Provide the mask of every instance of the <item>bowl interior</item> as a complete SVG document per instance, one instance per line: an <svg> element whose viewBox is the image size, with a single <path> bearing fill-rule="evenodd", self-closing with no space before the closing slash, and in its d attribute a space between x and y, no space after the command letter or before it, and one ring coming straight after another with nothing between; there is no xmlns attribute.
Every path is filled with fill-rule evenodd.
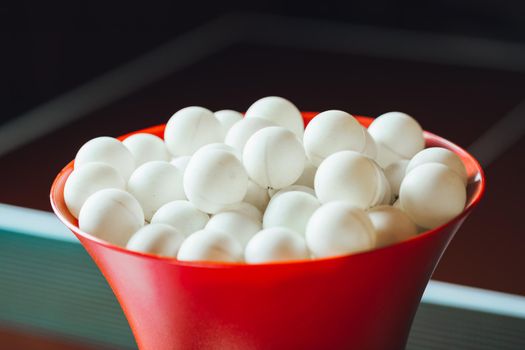
<svg viewBox="0 0 525 350"><path fill-rule="evenodd" d="M150 254L129 251L119 246L114 245L82 231L78 227L78 221L69 212L63 198L64 185L74 166L74 161L70 161L61 171L54 180L51 190L50 197L52 206L55 213L64 224L76 235L125 254L137 255L149 259L162 260L173 264L212 267L230 267L234 266L248 268L255 265L232 263L198 262L181 262L173 258L162 257ZM425 232L409 239L381 249L388 249L393 246L407 244L411 241L423 239L428 236L438 234L446 227L452 225L466 216L480 200L484 192L485 184L485 177L482 168L475 158L462 148L447 140L429 132L425 131L426 147L443 147L455 152L461 159L466 167L469 179L467 189L467 204L463 212L451 221L441 226ZM118 137L119 141L137 133L149 133L163 138L165 125L159 125L137 131ZM321 261L339 259L343 257L331 257L316 260L285 262L258 265L269 265L310 264ZM374 118L357 116L358 121L367 128ZM303 118L306 125L318 112L303 112ZM368 254L373 251L351 254L356 255Z"/></svg>

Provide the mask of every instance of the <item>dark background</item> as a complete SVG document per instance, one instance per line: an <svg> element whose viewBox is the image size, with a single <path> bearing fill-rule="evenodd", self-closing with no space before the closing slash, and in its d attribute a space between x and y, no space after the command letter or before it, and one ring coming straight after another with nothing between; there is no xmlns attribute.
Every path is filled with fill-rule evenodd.
<svg viewBox="0 0 525 350"><path fill-rule="evenodd" d="M130 2L118 4L111 2L66 2L60 6L44 2L27 2L23 1L0 5L0 70L0 99L2 108L0 122L12 118L45 101L166 41L206 21L225 13L244 11L278 14L289 16L328 19L342 22L363 24L395 29L400 28L425 32L455 34L520 42L525 41L525 2L517 0L503 1L492 0L398 1L381 0L343 1L315 1L315 6L306 1L273 1L238 2L222 1L189 3L177 1L160 3L141 2L137 4Z"/></svg>
<svg viewBox="0 0 525 350"><path fill-rule="evenodd" d="M488 67L463 61L420 59L423 48L392 40L377 44L378 51L340 51L317 44L308 48L309 37L302 46L268 42L244 42L231 45L126 96L118 99L0 156L0 202L50 211L47 195L52 179L85 141L100 135L117 135L167 121L170 115L183 106L197 104L213 109L232 108L242 111L258 98L268 95L280 95L288 98L304 110L343 109L357 115L376 116L389 110L401 110L415 116L425 128L467 148L487 132L494 129L525 97L525 65ZM501 50L499 44L525 49L525 1L451 0L430 2L373 0L345 2L317 2L315 7L304 1L224 2L182 4L178 2L152 4L73 2L60 6L22 2L0 5L0 130L23 114L108 72L223 15L232 13L249 18L255 14L272 14L281 19L311 19L308 36L322 31L325 24L341 27L379 29L384 35L410 33L440 46L444 38L462 38L467 45L472 42L473 62L489 57L512 61L514 51ZM454 283L524 295L525 237L521 206L525 193L521 184L525 167L525 139L521 133L510 143L505 133L491 140L496 149L501 142L509 144L485 165L488 185L485 198L458 233L446 252L433 278ZM459 52L468 52L468 48L451 45L442 56L453 58ZM381 45L405 52L403 58L381 53ZM524 130L525 113L519 112L513 119L515 129ZM269 29L276 23L269 17L259 30ZM51 341L49 348L58 347ZM15 334L4 337L20 338Z"/></svg>

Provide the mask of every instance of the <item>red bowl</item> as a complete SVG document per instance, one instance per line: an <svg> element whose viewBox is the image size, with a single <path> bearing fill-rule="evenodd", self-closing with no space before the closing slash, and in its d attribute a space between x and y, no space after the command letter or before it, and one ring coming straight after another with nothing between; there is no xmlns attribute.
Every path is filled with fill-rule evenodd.
<svg viewBox="0 0 525 350"><path fill-rule="evenodd" d="M128 251L79 230L77 221L68 211L63 198L64 184L73 169L72 161L57 176L51 188L51 204L57 216L78 238L102 272L123 308L140 350L189 349L402 349L405 345L413 318L425 287L446 247L464 220L480 200L484 192L485 178L479 163L463 149L438 136L425 132L426 147L438 146L448 148L460 156L466 167L469 177L467 206L460 215L444 225L392 246L356 254L310 261L253 265L195 262L180 262L175 259ZM138 131L163 136L164 124ZM316 113L304 111L303 117L306 125ZM359 116L359 121L366 127L373 119Z"/></svg>

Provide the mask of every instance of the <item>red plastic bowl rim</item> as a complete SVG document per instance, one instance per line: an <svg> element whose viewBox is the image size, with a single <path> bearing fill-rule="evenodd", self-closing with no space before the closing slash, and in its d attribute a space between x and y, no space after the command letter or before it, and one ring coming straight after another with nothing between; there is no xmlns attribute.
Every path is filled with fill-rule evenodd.
<svg viewBox="0 0 525 350"><path fill-rule="evenodd" d="M80 230L79 227L65 217L58 207L57 203L62 200L55 197L56 190L62 177L73 167L74 160L67 164L59 173L53 182L50 193L50 199L53 210L59 219L72 231L77 235L113 250L123 253L147 259L159 260L168 263L176 265L215 269L220 268L253 268L262 266L267 267L273 266L277 268L281 266L313 264L318 264L326 262L332 262L338 260L351 259L356 256L375 254L387 249L393 249L401 245L410 245L429 236L438 234L461 220L466 216L477 206L484 194L486 182L485 175L481 166L477 160L465 150L457 145L441 137L427 131L424 131L425 140L436 140L445 145L450 149L463 158L468 158L475 166L476 173L479 178L479 188L475 193L472 199L460 214L446 223L433 229L426 231L415 236L397 243L388 246L350 254L315 259L253 264L222 262L195 261L180 261L175 258L165 257L147 253L143 253L129 250L98 238ZM154 130L165 127L165 123L126 134L117 138L121 140L129 136L138 132L146 132L150 133ZM361 122L371 122L373 118L361 116L355 116Z"/></svg>

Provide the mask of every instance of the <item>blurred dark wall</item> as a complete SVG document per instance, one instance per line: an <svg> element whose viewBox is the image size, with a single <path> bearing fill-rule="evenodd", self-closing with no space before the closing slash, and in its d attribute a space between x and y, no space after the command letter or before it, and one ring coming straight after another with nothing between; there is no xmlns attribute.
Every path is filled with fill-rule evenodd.
<svg viewBox="0 0 525 350"><path fill-rule="evenodd" d="M484 0L449 0L432 2L409 0L368 0L337 2L316 1L314 5L306 1L270 1L234 3L226 1L185 3L177 2L167 2L158 4L126 2L122 4L85 2L71 2L57 6L47 2L31 3L20 1L13 4L0 4L0 105L2 109L0 124L94 77L123 63L184 32L220 15L234 11L260 12L294 16L325 19L385 27L464 35L514 41L525 42L525 2L516 0L508 1Z"/></svg>

